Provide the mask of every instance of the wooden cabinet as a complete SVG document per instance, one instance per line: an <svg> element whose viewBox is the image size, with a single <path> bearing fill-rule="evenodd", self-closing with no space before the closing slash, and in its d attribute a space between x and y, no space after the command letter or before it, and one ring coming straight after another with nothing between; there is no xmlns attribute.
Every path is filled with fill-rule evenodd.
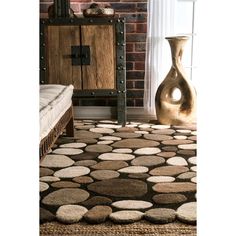
<svg viewBox="0 0 236 236"><path fill-rule="evenodd" d="M40 24L40 83L74 85L74 92L73 99L78 99L82 97L93 97L100 96L117 97L117 115L119 124L125 124L126 120L126 88L125 65L125 41L124 37L125 31L123 18L78 18L72 19L67 18L41 19Z"/></svg>

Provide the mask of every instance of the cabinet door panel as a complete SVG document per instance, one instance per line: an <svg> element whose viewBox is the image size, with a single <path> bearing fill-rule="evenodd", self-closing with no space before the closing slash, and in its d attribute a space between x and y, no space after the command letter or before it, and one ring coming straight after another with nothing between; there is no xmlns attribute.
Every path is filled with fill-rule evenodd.
<svg viewBox="0 0 236 236"><path fill-rule="evenodd" d="M81 65L72 66L71 53L71 46L80 46L80 26L48 26L47 31L47 54L48 72L47 76L48 80L48 83L52 84L56 83L57 84L61 84L65 85L72 84L74 85L75 89L81 89Z"/></svg>
<svg viewBox="0 0 236 236"><path fill-rule="evenodd" d="M83 89L115 89L116 87L115 81L116 81L115 74L116 76L115 69L115 37L114 26L110 25L82 25L81 28L81 33L82 45L86 45L90 46L90 65L82 65L83 85Z"/></svg>

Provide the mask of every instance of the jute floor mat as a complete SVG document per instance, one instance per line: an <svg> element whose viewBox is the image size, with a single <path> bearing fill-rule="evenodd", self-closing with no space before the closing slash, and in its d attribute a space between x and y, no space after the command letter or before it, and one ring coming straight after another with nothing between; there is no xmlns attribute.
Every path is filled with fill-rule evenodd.
<svg viewBox="0 0 236 236"><path fill-rule="evenodd" d="M135 223L122 225L120 224L112 224L111 222L107 222L102 224L96 225L91 225L84 222L69 225L61 224L57 222L53 222L41 224L40 229L40 236L66 236L68 235L73 236L133 236L141 236L139 235L146 236L197 236L197 231L196 226L192 225L187 225L183 223L178 222L167 224L162 225L152 224L148 222L144 221L140 221Z"/></svg>

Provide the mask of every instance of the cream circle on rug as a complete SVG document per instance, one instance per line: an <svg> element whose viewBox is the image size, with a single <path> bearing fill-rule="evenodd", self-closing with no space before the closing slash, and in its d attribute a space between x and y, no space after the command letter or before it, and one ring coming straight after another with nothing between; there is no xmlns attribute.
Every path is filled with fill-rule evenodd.
<svg viewBox="0 0 236 236"><path fill-rule="evenodd" d="M152 125L151 128L156 129L166 129L170 128L170 125Z"/></svg>
<svg viewBox="0 0 236 236"><path fill-rule="evenodd" d="M53 182L60 181L60 178L53 176L42 176L44 177L40 177L40 181L47 182Z"/></svg>
<svg viewBox="0 0 236 236"><path fill-rule="evenodd" d="M188 165L187 161L182 157L176 156L171 158L170 157L167 161L166 160L167 164L177 166L184 166Z"/></svg>
<svg viewBox="0 0 236 236"><path fill-rule="evenodd" d="M135 156L130 154L116 153L104 153L100 155L99 154L98 159L103 160L131 160L135 158Z"/></svg>
<svg viewBox="0 0 236 236"><path fill-rule="evenodd" d="M192 164L196 165L197 164L197 160L195 155L194 157L190 157L188 160L189 163Z"/></svg>
<svg viewBox="0 0 236 236"><path fill-rule="evenodd" d="M104 134L107 134L114 133L114 130L113 129L105 128L92 128L88 131L92 132Z"/></svg>
<svg viewBox="0 0 236 236"><path fill-rule="evenodd" d="M104 136L99 138L100 140L104 140L107 141L105 140L110 141L118 141L122 139L120 137L110 136Z"/></svg>
<svg viewBox="0 0 236 236"><path fill-rule="evenodd" d="M181 144L183 145L178 145L178 148L183 149L189 150L193 150L197 149L197 144Z"/></svg>
<svg viewBox="0 0 236 236"><path fill-rule="evenodd" d="M191 134L193 135L197 135L197 131L192 131Z"/></svg>
<svg viewBox="0 0 236 236"><path fill-rule="evenodd" d="M187 136L181 135L172 136L176 139L187 139Z"/></svg>
<svg viewBox="0 0 236 236"><path fill-rule="evenodd" d="M110 124L98 124L97 127L100 128L106 128L113 129L117 129L122 127L122 125Z"/></svg>
<svg viewBox="0 0 236 236"><path fill-rule="evenodd" d="M119 223L130 223L141 220L144 214L145 213L139 212L141 211L129 210L125 210L123 211L118 211L110 214L109 218L113 221Z"/></svg>
<svg viewBox="0 0 236 236"><path fill-rule="evenodd" d="M119 153L127 153L128 154L133 152L132 149L125 148L121 148L119 149L113 149L112 152Z"/></svg>
<svg viewBox="0 0 236 236"><path fill-rule="evenodd" d="M134 151L135 154L142 155L150 155L159 153L162 151L158 148L150 147L143 147L145 148L141 148Z"/></svg>
<svg viewBox="0 0 236 236"><path fill-rule="evenodd" d="M40 166L42 167L57 168L61 168L70 166L74 164L74 161L70 158L64 155L57 155L49 154L51 155L46 155L44 159L41 161Z"/></svg>
<svg viewBox="0 0 236 236"><path fill-rule="evenodd" d="M149 132L147 131L134 131L134 133L141 134L149 134Z"/></svg>
<svg viewBox="0 0 236 236"><path fill-rule="evenodd" d="M197 166L193 166L190 168L191 170L196 172L197 170Z"/></svg>
<svg viewBox="0 0 236 236"><path fill-rule="evenodd" d="M151 125L149 124L142 124L137 127L142 128L144 129L147 128L150 128Z"/></svg>
<svg viewBox="0 0 236 236"><path fill-rule="evenodd" d="M78 142L79 143L74 142L76 143L68 143L60 145L61 148L82 148L86 146L87 146L87 144Z"/></svg>
<svg viewBox="0 0 236 236"><path fill-rule="evenodd" d="M53 153L57 154L70 155L77 155L83 153L83 150L79 149L71 148L60 148L53 150Z"/></svg>
<svg viewBox="0 0 236 236"><path fill-rule="evenodd" d="M56 217L60 222L67 223L75 223L80 221L85 213L88 211L85 207L77 205L64 205L60 207L59 207L56 213Z"/></svg>
<svg viewBox="0 0 236 236"><path fill-rule="evenodd" d="M149 208L153 206L153 204L149 202L140 200L120 200L122 201L117 201L112 203L112 206L120 209L144 209Z"/></svg>
<svg viewBox="0 0 236 236"><path fill-rule="evenodd" d="M118 122L117 121L107 120L100 120L99 123L104 123L113 124L117 124Z"/></svg>
<svg viewBox="0 0 236 236"><path fill-rule="evenodd" d="M137 127L137 124L129 124L124 127L133 128Z"/></svg>
<svg viewBox="0 0 236 236"><path fill-rule="evenodd" d="M146 167L142 166L128 166L130 167L126 167L118 170L119 172L124 173L145 173L149 171L150 170Z"/></svg>
<svg viewBox="0 0 236 236"><path fill-rule="evenodd" d="M40 192L42 192L46 191L49 187L49 185L48 184L44 182L40 182Z"/></svg>
<svg viewBox="0 0 236 236"><path fill-rule="evenodd" d="M166 182L171 182L175 181L175 178L171 176L152 176L146 179L148 180L146 181L155 183Z"/></svg>
<svg viewBox="0 0 236 236"><path fill-rule="evenodd" d="M105 140L101 141L98 141L97 144L103 144L108 145L113 143L115 141L109 140Z"/></svg>
<svg viewBox="0 0 236 236"><path fill-rule="evenodd" d="M88 174L90 171L90 169L86 167L82 166L73 166L75 167L70 167L59 170L54 173L54 176L62 178L73 178L77 176L82 176Z"/></svg>
<svg viewBox="0 0 236 236"><path fill-rule="evenodd" d="M189 222L192 223L196 222L197 217L196 216L196 206L197 208L196 202L188 202L190 203L186 203L182 205L176 210L177 217L180 221L181 220L185 222Z"/></svg>

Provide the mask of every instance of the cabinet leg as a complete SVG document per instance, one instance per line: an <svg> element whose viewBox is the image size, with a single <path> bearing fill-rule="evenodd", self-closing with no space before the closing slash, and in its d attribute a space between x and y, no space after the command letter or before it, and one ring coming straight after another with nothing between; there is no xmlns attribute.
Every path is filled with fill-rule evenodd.
<svg viewBox="0 0 236 236"><path fill-rule="evenodd" d="M118 124L122 124L120 125L124 126L126 125L126 94L124 93L120 93L119 95L118 93L117 102L117 114Z"/></svg>

